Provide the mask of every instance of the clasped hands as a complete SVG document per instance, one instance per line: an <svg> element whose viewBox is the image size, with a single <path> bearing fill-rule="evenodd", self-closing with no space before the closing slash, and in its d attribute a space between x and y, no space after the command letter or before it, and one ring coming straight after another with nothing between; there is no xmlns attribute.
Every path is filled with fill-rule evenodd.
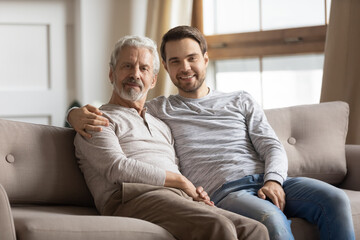
<svg viewBox="0 0 360 240"><path fill-rule="evenodd" d="M213 206L214 206L214 204L210 199L210 198L207 193L203 188L204 187L195 187L191 181L190 181L184 176L178 173L175 173L170 171L166 171L166 175L164 187L172 187L180 189L183 191L195 201L203 202L208 205Z"/></svg>

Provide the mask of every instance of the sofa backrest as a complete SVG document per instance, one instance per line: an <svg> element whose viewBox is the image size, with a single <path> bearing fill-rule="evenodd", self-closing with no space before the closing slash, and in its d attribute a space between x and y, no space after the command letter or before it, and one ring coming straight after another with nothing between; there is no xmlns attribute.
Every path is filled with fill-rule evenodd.
<svg viewBox="0 0 360 240"><path fill-rule="evenodd" d="M87 206L93 206L93 200L88 190L81 172L78 167L76 159L74 155L74 147L73 142L75 131L71 129L51 126L12 121L0 119L0 183L5 188L11 203L68 204Z"/></svg>
<svg viewBox="0 0 360 240"><path fill-rule="evenodd" d="M347 103L338 101L311 105L306 105L277 109L271 109L265 111L267 118L286 150L289 162L289 168L288 172L289 176L306 176L322 180L332 184L340 184L346 174L345 143L348 126L349 108Z"/></svg>

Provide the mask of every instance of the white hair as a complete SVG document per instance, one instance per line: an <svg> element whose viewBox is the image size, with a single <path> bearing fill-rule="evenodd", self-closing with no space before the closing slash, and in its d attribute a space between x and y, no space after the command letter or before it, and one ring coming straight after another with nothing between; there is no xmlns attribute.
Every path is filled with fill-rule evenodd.
<svg viewBox="0 0 360 240"><path fill-rule="evenodd" d="M111 55L110 61L110 65L114 70L117 63L117 59L118 55L123 47L127 46L142 47L147 48L152 53L153 57L153 70L155 75L159 72L160 66L159 56L157 50L157 46L155 42L149 38L148 37L140 36L124 36L116 43Z"/></svg>

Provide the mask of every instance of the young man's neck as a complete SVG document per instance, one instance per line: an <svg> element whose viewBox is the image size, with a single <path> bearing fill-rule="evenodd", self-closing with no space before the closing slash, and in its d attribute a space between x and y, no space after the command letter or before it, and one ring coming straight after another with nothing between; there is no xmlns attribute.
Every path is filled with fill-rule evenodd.
<svg viewBox="0 0 360 240"><path fill-rule="evenodd" d="M183 97L188 98L198 99L204 97L208 95L210 91L210 90L207 86L203 88L200 88L196 91L192 92L186 92L179 90L179 95Z"/></svg>

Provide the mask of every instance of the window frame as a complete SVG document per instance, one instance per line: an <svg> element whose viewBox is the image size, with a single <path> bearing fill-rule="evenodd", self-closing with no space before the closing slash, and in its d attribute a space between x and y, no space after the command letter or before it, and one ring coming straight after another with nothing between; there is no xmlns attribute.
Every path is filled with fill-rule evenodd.
<svg viewBox="0 0 360 240"><path fill-rule="evenodd" d="M240 58L257 57L270 56L315 53L323 53L325 48L325 43L327 28L327 20L324 25L283 29L275 30L271 30L241 33L224 34L208 35L204 35L208 45L208 53L211 60L218 60ZM193 0L192 26L196 27L203 33L203 0ZM325 1L325 19L327 19L326 10L326 0Z"/></svg>

